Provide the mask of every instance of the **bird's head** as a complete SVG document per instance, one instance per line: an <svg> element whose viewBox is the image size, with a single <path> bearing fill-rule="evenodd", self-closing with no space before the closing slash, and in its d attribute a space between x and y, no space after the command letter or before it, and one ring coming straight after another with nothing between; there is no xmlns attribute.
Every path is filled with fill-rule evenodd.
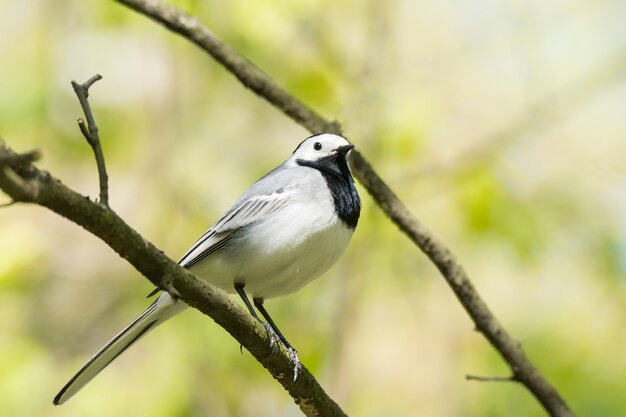
<svg viewBox="0 0 626 417"><path fill-rule="evenodd" d="M300 143L291 156L290 162L300 165L325 170L329 170L346 175L350 175L348 167L347 160L349 152L355 147L344 138L337 135L325 133L312 136Z"/></svg>

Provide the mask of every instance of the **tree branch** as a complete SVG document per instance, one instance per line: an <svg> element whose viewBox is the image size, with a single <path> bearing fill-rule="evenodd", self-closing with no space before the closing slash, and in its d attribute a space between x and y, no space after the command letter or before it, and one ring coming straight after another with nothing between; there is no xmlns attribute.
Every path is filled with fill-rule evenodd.
<svg viewBox="0 0 626 417"><path fill-rule="evenodd" d="M336 123L327 121L313 110L305 105L290 94L255 65L228 45L220 40L193 16L183 12L171 5L158 1L126 0L115 0L140 13L149 17L195 44L209 54L235 76L243 85L271 103L296 122L312 132L317 133L325 132L334 133L339 133L339 127Z"/></svg>
<svg viewBox="0 0 626 417"><path fill-rule="evenodd" d="M96 74L81 85L73 81L71 83L87 120L87 127L83 119L78 119L79 128L89 144L92 148L96 160L99 177L100 197L100 203L108 207L108 177L102 149L97 125L88 101L89 89L95 82L102 79L101 74Z"/></svg>
<svg viewBox="0 0 626 417"><path fill-rule="evenodd" d="M158 287L178 294L184 302L208 315L229 333L257 359L288 392L307 416L345 416L342 410L324 391L306 368L302 367L298 379L293 381L293 365L286 350L281 346L279 353L271 349L266 330L223 291L199 279L165 255L128 225L110 208L94 202L70 189L49 174L24 161L25 154L17 154L7 146L0 143L0 186L14 201L42 205L81 226L101 239ZM14 164L17 160L21 161L20 165Z"/></svg>
<svg viewBox="0 0 626 417"><path fill-rule="evenodd" d="M390 219L427 255L440 272L474 322L477 330L482 333L508 364L515 378L529 390L551 416L574 416L558 392L539 371L528 358L518 342L512 338L491 312L476 290L463 268L452 253L423 224L419 222L373 169L361 153L353 151L351 162L355 175ZM292 96L251 62L216 37L194 17L158 0L115 0L161 24L195 44L209 54L241 81L243 85L265 99L295 121L313 133L326 132L340 133L340 127L337 123L329 121Z"/></svg>

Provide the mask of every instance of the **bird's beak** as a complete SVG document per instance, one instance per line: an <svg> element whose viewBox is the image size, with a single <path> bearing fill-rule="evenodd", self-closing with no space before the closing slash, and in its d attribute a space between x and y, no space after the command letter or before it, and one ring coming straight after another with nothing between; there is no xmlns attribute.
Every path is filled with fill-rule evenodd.
<svg viewBox="0 0 626 417"><path fill-rule="evenodd" d="M345 145L337 148L337 153L342 155L346 155L348 152L354 148L354 145L350 144L349 145Z"/></svg>

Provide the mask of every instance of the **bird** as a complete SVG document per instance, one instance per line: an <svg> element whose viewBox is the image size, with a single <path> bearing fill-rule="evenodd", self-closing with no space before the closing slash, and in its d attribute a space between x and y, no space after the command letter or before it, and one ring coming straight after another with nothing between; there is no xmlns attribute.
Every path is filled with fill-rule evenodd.
<svg viewBox="0 0 626 417"><path fill-rule="evenodd" d="M348 163L350 153L354 146L341 136L328 133L309 136L299 144L288 159L255 182L237 199L229 210L201 236L181 258L179 264L200 278L232 294L238 294L252 316L264 326L268 333L271 347L280 342L285 346L294 365L294 381L301 366L296 351L276 325L264 306L264 300L293 293L324 273L335 264L347 247L358 223L362 204ZM53 399L53 404L58 405L65 403L129 347L156 327L189 307L182 300L163 290L156 300L140 315L90 358ZM149 296L159 293L158 287ZM258 311L266 321L259 318Z"/></svg>

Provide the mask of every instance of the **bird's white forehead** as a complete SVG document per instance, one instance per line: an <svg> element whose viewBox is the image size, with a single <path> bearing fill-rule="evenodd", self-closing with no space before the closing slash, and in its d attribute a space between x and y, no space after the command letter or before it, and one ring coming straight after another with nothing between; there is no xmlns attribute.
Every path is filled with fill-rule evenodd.
<svg viewBox="0 0 626 417"><path fill-rule="evenodd" d="M309 143L320 142L323 146L324 144L331 145L334 147L344 146L349 144L348 140L341 136L333 134L327 133L315 135L306 139L303 143Z"/></svg>
<svg viewBox="0 0 626 417"><path fill-rule="evenodd" d="M306 152L314 143L319 142L323 147L327 151L336 149L338 147L347 145L350 143L346 139L338 135L328 133L324 133L311 136L299 144L294 153Z"/></svg>

